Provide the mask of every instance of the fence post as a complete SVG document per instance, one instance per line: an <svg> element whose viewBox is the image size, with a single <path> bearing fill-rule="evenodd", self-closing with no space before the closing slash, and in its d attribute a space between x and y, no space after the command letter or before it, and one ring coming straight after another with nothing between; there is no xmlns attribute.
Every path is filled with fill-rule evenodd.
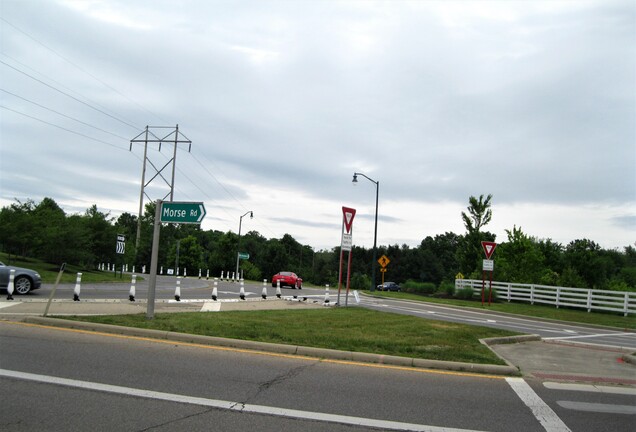
<svg viewBox="0 0 636 432"><path fill-rule="evenodd" d="M587 310L589 314L591 312L592 298L593 292L590 288L590 290L588 290L587 303Z"/></svg>
<svg viewBox="0 0 636 432"><path fill-rule="evenodd" d="M556 306L557 310L559 308L560 298L560 288L562 287L557 287L556 300Z"/></svg>
<svg viewBox="0 0 636 432"><path fill-rule="evenodd" d="M511 300L511 284L509 283L507 287L507 301L510 302Z"/></svg>
<svg viewBox="0 0 636 432"><path fill-rule="evenodd" d="M534 305L534 292L535 286L533 285L531 285L530 290L530 299L531 305Z"/></svg>
<svg viewBox="0 0 636 432"><path fill-rule="evenodd" d="M625 318L628 314L629 298L629 292L625 292L624 305L624 314Z"/></svg>

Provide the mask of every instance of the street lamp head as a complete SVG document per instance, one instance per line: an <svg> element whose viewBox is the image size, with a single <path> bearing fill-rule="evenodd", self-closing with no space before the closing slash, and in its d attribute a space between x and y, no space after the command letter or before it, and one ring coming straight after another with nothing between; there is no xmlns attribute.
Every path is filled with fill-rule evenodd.
<svg viewBox="0 0 636 432"><path fill-rule="evenodd" d="M250 218L253 219L253 211L250 211Z"/></svg>
<svg viewBox="0 0 636 432"><path fill-rule="evenodd" d="M354 186L357 185L358 181L357 178L357 174L354 174L353 176L352 183Z"/></svg>

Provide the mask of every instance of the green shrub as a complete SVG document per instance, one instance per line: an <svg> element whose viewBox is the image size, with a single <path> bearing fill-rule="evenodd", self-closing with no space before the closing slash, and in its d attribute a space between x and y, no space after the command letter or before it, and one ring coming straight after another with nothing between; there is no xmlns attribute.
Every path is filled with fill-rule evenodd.
<svg viewBox="0 0 636 432"><path fill-rule="evenodd" d="M438 292L442 293L449 297L453 297L455 293L455 286L454 282L441 282L439 287Z"/></svg>
<svg viewBox="0 0 636 432"><path fill-rule="evenodd" d="M455 296L456 298L464 300L472 300L474 294L474 290L470 287L465 287L456 291Z"/></svg>
<svg viewBox="0 0 636 432"><path fill-rule="evenodd" d="M436 291L436 287L434 283L428 282L420 282L409 280L401 285L402 291L419 295L433 295Z"/></svg>
<svg viewBox="0 0 636 432"><path fill-rule="evenodd" d="M484 300L488 302L489 295L490 297L491 302L496 302L499 300L499 296L497 291L496 291L493 287L491 295L490 293L490 289L488 285L487 284L484 288Z"/></svg>
<svg viewBox="0 0 636 432"><path fill-rule="evenodd" d="M358 273L354 273L350 281L350 288L358 290L369 290L371 285L371 280L369 276L365 274ZM343 280L343 286L346 286L346 282L347 281ZM337 284L333 285L337 287ZM344 280L344 274L343 277Z"/></svg>

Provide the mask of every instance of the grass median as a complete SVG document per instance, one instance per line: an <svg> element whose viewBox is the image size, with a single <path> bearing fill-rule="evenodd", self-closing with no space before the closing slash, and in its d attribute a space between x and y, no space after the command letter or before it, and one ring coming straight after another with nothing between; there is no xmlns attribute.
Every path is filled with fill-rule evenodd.
<svg viewBox="0 0 636 432"><path fill-rule="evenodd" d="M145 315L90 316L71 317L76 320L126 326L247 340L400 356L415 358L488 364L506 364L478 341L482 338L508 336L517 334L509 331L429 320L397 314L380 312L358 308L322 308L324 309L300 310L233 311L213 313L173 313L157 314L153 320L147 320Z"/></svg>

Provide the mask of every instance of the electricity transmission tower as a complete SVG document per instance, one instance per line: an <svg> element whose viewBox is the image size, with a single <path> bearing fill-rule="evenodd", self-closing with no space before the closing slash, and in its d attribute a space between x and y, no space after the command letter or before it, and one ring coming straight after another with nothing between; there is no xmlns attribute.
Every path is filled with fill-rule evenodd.
<svg viewBox="0 0 636 432"><path fill-rule="evenodd" d="M154 200L146 193L146 189L154 179L161 179L169 189L168 193L160 199L165 200L169 197L169 201L173 201L177 148L178 144L188 144L188 152L191 152L191 141L180 132L178 124L174 128L170 126L146 126L145 130L130 141L130 152L134 143L144 143L144 156L142 172L139 211L137 229L135 246L138 250L140 238L144 196L150 201ZM161 151L162 144L173 144L173 155L160 169L148 157L148 143L158 143L158 150ZM146 176L147 164L150 164L154 171L154 175L146 182ZM171 177L169 182L163 174L167 168L171 168ZM170 129L167 135L162 134L166 129Z"/></svg>

